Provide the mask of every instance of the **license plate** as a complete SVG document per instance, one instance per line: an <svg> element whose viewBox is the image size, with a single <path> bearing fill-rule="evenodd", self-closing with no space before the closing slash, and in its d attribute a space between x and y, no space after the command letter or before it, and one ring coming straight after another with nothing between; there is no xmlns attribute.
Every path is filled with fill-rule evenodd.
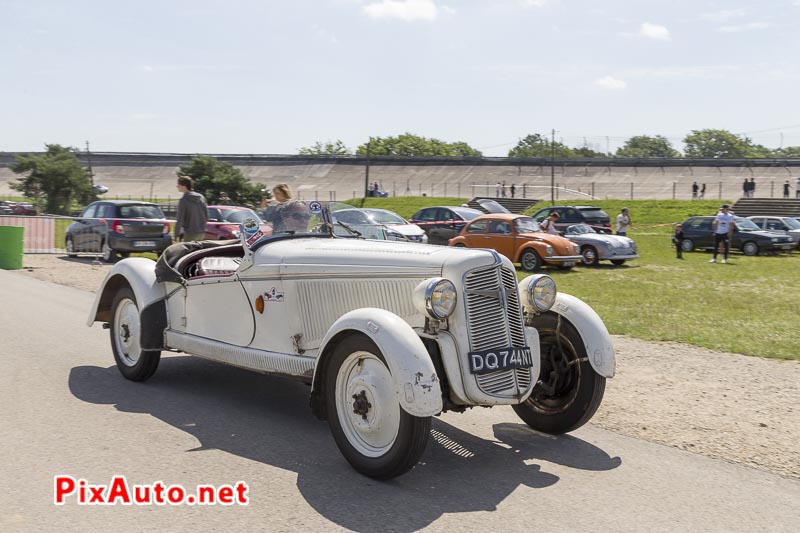
<svg viewBox="0 0 800 533"><path fill-rule="evenodd" d="M482 374L497 371L518 368L529 368L533 366L532 355L529 347L509 347L507 348L470 352L468 355L470 366L470 372L474 374Z"/></svg>
<svg viewBox="0 0 800 533"><path fill-rule="evenodd" d="M576 265L576 262L574 261L567 261L561 264L566 267L572 267Z"/></svg>
<svg viewBox="0 0 800 533"><path fill-rule="evenodd" d="M155 247L156 245L155 241L134 241L133 246L136 247Z"/></svg>

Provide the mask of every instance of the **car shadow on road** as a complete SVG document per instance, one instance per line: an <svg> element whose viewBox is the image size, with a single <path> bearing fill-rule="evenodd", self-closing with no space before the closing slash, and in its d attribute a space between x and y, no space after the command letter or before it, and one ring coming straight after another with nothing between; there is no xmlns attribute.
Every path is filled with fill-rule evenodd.
<svg viewBox="0 0 800 533"><path fill-rule="evenodd" d="M308 406L309 387L300 382L262 375L185 356L162 358L158 372L146 384L124 380L115 367L80 366L70 370L69 389L76 398L94 404L113 405L122 413L146 413L195 437L202 445L188 452L215 449L297 473L297 486L306 502L323 516L342 527L358 531L383 530L412 532L428 525L445 513L491 511L521 485L536 489L551 486L560 479L539 463L549 462L580 470L603 471L619 467L622 459L610 456L599 448L576 437L542 435L521 424L499 423L493 426L495 441L479 438L439 419L434 419L429 445L419 464L411 472L390 481L379 482L357 474L340 455L326 424L313 417ZM253 494L253 480L247 480L251 485L251 499L268 500L270 496Z"/></svg>

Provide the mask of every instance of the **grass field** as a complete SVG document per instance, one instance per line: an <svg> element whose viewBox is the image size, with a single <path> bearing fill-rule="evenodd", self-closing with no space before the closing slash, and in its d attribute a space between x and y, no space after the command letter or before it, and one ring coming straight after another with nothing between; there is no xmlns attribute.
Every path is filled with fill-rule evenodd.
<svg viewBox="0 0 800 533"><path fill-rule="evenodd" d="M560 291L575 295L590 304L604 320L610 332L649 340L684 342L717 350L782 359L800 359L800 296L796 291L800 273L800 254L748 257L735 252L727 265L707 263L711 254L700 252L684 254L685 260L677 260L671 242L671 224L682 221L689 216L715 214L721 202L717 200L689 201L631 201L607 200L590 203L602 207L613 219L622 207L629 207L633 228L629 234L637 243L641 258L618 268L605 261L595 268L577 267L566 273L553 268L543 270L554 278ZM364 207L383 207L408 217L421 207L428 205L458 205L469 200L462 198L368 198L363 201ZM550 203L543 203L532 208L531 212ZM350 204L360 204L360 200L350 200ZM518 271L520 279L528 274Z"/></svg>

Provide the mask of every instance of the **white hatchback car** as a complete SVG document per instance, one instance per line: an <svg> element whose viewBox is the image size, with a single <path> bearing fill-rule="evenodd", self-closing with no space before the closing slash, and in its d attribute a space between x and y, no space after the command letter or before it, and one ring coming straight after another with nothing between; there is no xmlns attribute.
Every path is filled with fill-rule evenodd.
<svg viewBox="0 0 800 533"><path fill-rule="evenodd" d="M316 202L297 202L286 208L285 231L266 235L254 220L243 222L239 241L208 241L176 244L167 249L157 263L147 258L123 259L109 272L98 293L87 323L104 322L110 331L111 348L120 372L129 380L144 381L156 372L162 351L178 351L263 373L277 374L311 383L311 409L320 419L327 419L339 450L357 471L380 480L393 477L412 469L425 449L430 434L432 417L446 411L463 411L470 407L510 405L531 428L548 433L568 432L588 422L602 402L606 379L614 375L615 355L609 334L599 316L580 299L558 292L551 277L532 275L519 282L511 262L492 250L456 248L336 237L329 208Z"/></svg>

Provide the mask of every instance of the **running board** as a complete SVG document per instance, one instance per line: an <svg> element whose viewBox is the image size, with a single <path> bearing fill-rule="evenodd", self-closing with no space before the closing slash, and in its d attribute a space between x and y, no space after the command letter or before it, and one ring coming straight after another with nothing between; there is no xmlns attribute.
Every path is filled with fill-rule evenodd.
<svg viewBox="0 0 800 533"><path fill-rule="evenodd" d="M167 346L202 358L254 371L292 376L311 381L313 377L316 362L316 358L266 351L233 345L205 338L168 329L165 333L165 339Z"/></svg>

